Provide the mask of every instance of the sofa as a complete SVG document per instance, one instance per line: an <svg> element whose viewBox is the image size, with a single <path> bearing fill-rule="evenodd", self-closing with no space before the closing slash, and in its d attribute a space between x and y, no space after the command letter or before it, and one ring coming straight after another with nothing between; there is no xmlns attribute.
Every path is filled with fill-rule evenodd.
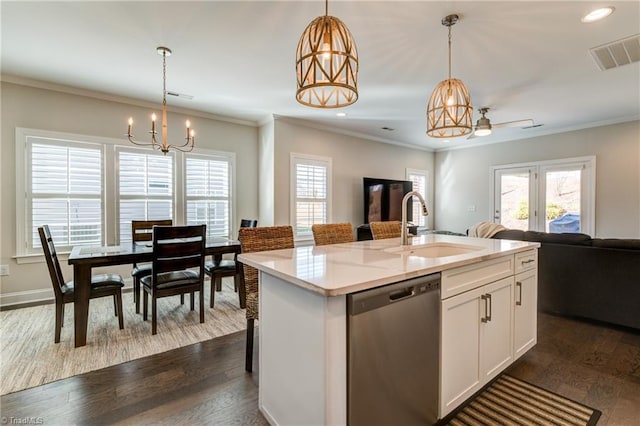
<svg viewBox="0 0 640 426"><path fill-rule="evenodd" d="M508 229L495 233L492 238L525 241L533 241L541 243L538 255L538 309L542 311L568 316L580 317L632 328L640 329L640 239L608 239L592 238L588 235L577 233L565 233L561 234Z"/></svg>

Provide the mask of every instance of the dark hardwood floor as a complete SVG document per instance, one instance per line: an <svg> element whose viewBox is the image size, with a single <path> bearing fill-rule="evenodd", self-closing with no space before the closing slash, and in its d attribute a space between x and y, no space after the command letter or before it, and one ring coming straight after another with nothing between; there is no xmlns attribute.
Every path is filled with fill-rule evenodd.
<svg viewBox="0 0 640 426"><path fill-rule="evenodd" d="M508 369L509 374L602 411L598 425L620 425L629 426L640 425L640 331L606 326L598 324L539 313L538 328L538 344Z"/></svg>
<svg viewBox="0 0 640 426"><path fill-rule="evenodd" d="M245 332L239 332L216 339L107 368L1 397L0 407L3 424L16 424L32 418L31 424L136 424L172 424L265 425L267 420L258 412L257 351L254 360L254 373L250 374L244 372L244 354ZM640 425L640 333L543 314L539 315L539 336L538 345L509 368L509 374L604 411L598 425Z"/></svg>

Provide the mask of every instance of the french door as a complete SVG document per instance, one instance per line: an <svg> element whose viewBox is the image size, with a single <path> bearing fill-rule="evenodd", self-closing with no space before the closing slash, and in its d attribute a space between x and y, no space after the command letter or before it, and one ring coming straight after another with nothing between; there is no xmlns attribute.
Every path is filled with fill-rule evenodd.
<svg viewBox="0 0 640 426"><path fill-rule="evenodd" d="M557 161L539 162L526 165L501 166L493 168L494 191L493 218L495 223L499 223L510 229L533 230L558 233L579 232L594 235L595 189L595 156Z"/></svg>

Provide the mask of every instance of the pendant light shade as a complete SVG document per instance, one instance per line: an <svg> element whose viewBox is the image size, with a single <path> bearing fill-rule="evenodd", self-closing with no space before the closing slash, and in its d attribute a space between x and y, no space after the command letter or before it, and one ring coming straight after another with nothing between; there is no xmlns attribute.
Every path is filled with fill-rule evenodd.
<svg viewBox="0 0 640 426"><path fill-rule="evenodd" d="M442 24L449 28L449 36L448 40L449 54L449 78L439 83L434 90L429 99L427 107L427 135L436 138L450 138L462 136L469 134L472 130L472 115L473 109L469 92L464 83L458 79L451 78L451 26L455 24L458 20L458 15L449 15L442 20Z"/></svg>
<svg viewBox="0 0 640 426"><path fill-rule="evenodd" d="M326 14L315 19L307 26L299 41L296 56L297 86L296 100L304 105L321 108L337 108L350 105L357 101L358 97L357 85L358 63L358 58L356 46L352 36L345 24L338 18Z"/></svg>

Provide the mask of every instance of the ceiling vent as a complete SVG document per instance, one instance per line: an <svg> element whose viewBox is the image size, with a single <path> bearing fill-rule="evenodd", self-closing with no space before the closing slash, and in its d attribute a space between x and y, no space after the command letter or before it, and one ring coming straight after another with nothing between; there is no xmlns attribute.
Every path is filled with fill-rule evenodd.
<svg viewBox="0 0 640 426"><path fill-rule="evenodd" d="M605 70L640 61L640 34L589 49L599 68L604 71Z"/></svg>

